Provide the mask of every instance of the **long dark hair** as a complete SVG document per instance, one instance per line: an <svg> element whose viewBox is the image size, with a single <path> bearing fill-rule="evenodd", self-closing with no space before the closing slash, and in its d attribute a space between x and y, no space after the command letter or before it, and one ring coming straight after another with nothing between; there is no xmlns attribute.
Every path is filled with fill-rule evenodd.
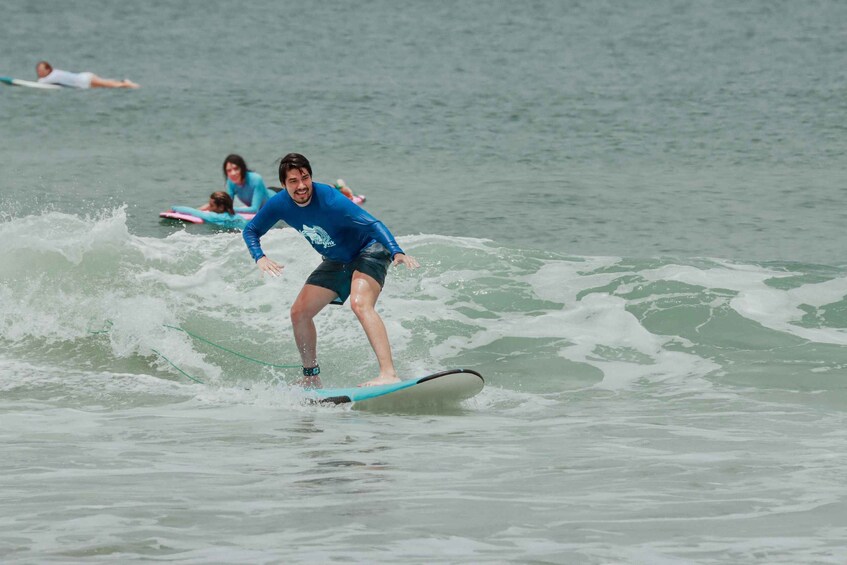
<svg viewBox="0 0 847 565"><path fill-rule="evenodd" d="M243 157L237 154L229 154L225 159L222 166L224 178L227 179L226 166L229 162L235 165L241 170L241 181L242 183L246 182L247 178L247 174L249 170L245 161Z"/></svg>
<svg viewBox="0 0 847 565"><path fill-rule="evenodd" d="M223 207L226 214L233 215L235 214L233 207L233 201L229 194L221 191L217 191L210 195L210 199L219 207Z"/></svg>
<svg viewBox="0 0 847 565"><path fill-rule="evenodd" d="M284 188L285 185L285 180L288 171L296 169L296 170L306 169L311 177L312 171L311 166L307 158L300 154L296 153L289 153L281 159L279 166L279 179Z"/></svg>

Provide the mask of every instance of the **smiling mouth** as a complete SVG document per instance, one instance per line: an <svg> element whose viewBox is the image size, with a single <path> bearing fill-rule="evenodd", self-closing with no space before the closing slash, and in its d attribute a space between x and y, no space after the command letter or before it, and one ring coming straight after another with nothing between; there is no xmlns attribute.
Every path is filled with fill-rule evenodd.
<svg viewBox="0 0 847 565"><path fill-rule="evenodd" d="M304 203L310 200L311 195L308 189L297 189L292 195L295 200L299 203Z"/></svg>

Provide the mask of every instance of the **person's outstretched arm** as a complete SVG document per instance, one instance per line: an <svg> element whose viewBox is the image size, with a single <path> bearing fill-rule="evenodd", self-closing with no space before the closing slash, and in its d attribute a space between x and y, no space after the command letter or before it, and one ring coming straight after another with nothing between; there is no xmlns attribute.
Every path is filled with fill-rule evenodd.
<svg viewBox="0 0 847 565"><path fill-rule="evenodd" d="M272 276L278 276L282 271L284 266L269 259L262 250L260 241L262 236L282 218L280 211L281 205L275 204L276 200L272 200L258 212L254 218L247 224L242 233L244 239L250 253L260 270L268 273Z"/></svg>
<svg viewBox="0 0 847 565"><path fill-rule="evenodd" d="M343 204L350 218L356 223L367 227L370 236L382 244L389 252L394 265L404 264L409 268L414 269L420 266L418 262L412 256L407 256L390 231L383 223L368 212L349 201Z"/></svg>
<svg viewBox="0 0 847 565"><path fill-rule="evenodd" d="M186 206L172 206L171 208L173 211L178 213L192 215L202 219L205 221L209 221L210 216L211 212Z"/></svg>

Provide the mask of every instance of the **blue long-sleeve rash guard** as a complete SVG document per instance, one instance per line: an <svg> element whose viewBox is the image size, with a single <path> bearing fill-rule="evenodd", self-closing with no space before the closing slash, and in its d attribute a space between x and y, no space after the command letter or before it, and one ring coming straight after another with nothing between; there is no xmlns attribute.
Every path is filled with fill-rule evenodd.
<svg viewBox="0 0 847 565"><path fill-rule="evenodd" d="M226 189L228 193L233 199L237 196L239 200L244 203L247 207L234 207L235 212L257 213L271 197L272 193L267 189L262 178L259 174L248 170L244 185L237 185L227 178Z"/></svg>
<svg viewBox="0 0 847 565"><path fill-rule="evenodd" d="M313 182L313 194L310 203L303 207L297 205L285 190L278 193L265 205L243 230L243 237L254 260L258 261L264 254L260 245L260 238L275 224L281 220L305 236L316 251L327 259L348 264L364 249L375 242L382 243L392 256L403 252L386 226L369 213L348 199L339 191L329 185Z"/></svg>

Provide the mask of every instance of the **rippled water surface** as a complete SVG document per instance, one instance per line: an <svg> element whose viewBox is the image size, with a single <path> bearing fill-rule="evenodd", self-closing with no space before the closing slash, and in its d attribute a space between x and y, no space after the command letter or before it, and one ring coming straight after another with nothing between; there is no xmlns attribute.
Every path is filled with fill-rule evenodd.
<svg viewBox="0 0 847 565"><path fill-rule="evenodd" d="M840 2L652 2L649 6L610 2L329 2L317 6L257 0L237 7L218 1L123 3L14 0L5 7L1 74L33 80L35 62L137 81L142 89L44 92L1 85L0 294L0 559L5 563L145 562L210 563L843 563L847 561L844 483L847 464L847 273L844 260L845 188L845 5ZM221 161L236 151L273 186L276 159L291 150L307 154L320 181L344 177L424 267L392 270L379 304L401 373L411 377L450 367L472 367L487 378L483 392L457 409L388 414L307 405L299 388L288 309L318 258L299 233L274 229L263 240L267 252L287 265L282 278L261 279L237 233L159 221L158 212L174 204L197 205L222 186ZM377 363L350 308L332 308L317 318L323 379L333 386L352 386L373 376Z"/></svg>

